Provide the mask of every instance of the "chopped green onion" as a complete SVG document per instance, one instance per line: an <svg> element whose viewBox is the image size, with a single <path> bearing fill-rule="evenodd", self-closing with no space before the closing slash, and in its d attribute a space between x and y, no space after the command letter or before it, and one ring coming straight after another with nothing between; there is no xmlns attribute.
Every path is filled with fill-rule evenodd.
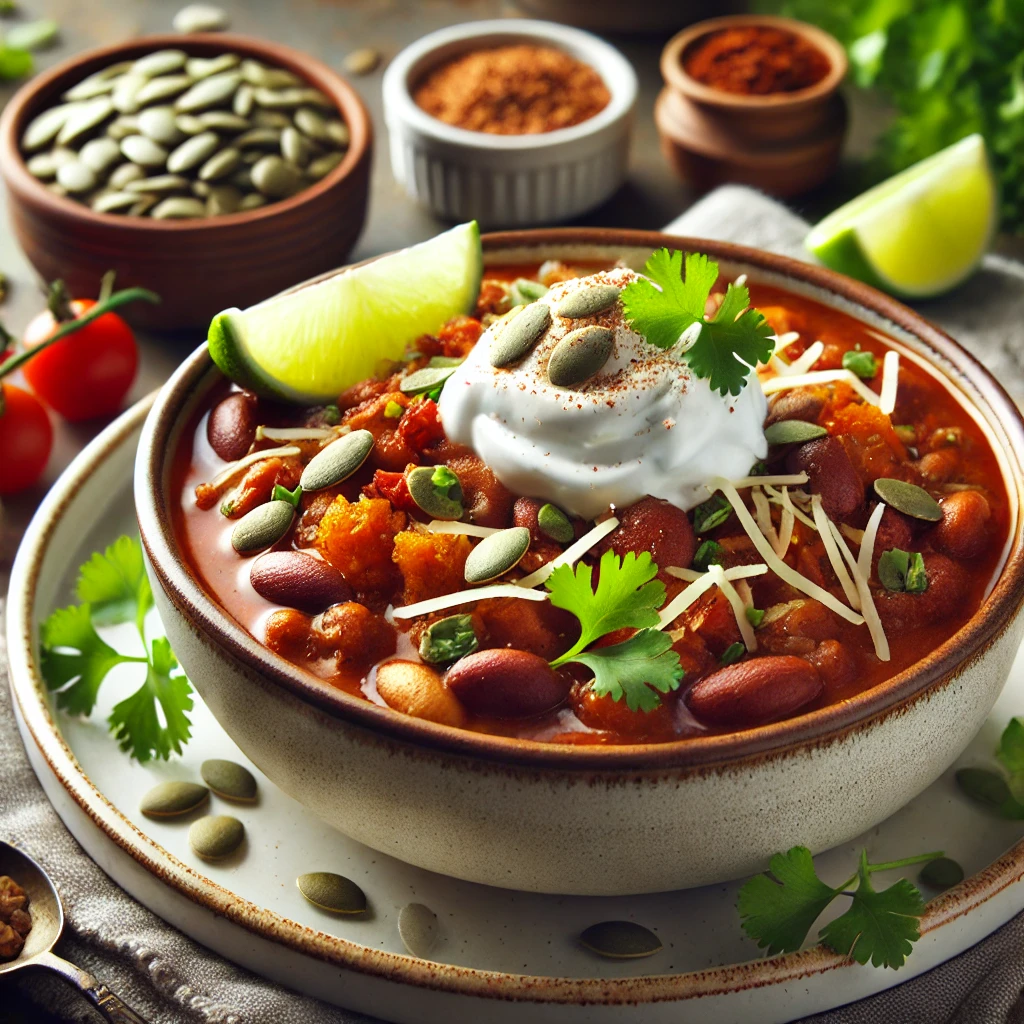
<svg viewBox="0 0 1024 1024"><path fill-rule="evenodd" d="M756 629L760 626L765 616L765 610L750 606L745 609L745 616L752 627Z"/></svg>
<svg viewBox="0 0 1024 1024"><path fill-rule="evenodd" d="M697 506L694 512L694 529L697 534L702 534L711 530L724 523L732 514L732 507L728 500L720 494L715 494L713 497Z"/></svg>
<svg viewBox="0 0 1024 1024"><path fill-rule="evenodd" d="M909 552L895 548L882 553L878 565L878 576L884 587L893 592L922 593L928 588L928 580L923 556L917 552Z"/></svg>
<svg viewBox="0 0 1024 1024"><path fill-rule="evenodd" d="M723 565L724 550L721 545L712 540L706 540L699 545L693 559L692 568L705 573L712 564Z"/></svg>
<svg viewBox="0 0 1024 1024"><path fill-rule="evenodd" d="M730 645L721 656L720 663L724 666L729 665L736 662L742 658L746 652L746 648L743 643L737 642Z"/></svg>
<svg viewBox="0 0 1024 1024"><path fill-rule="evenodd" d="M856 349L845 352L842 358L842 368L852 372L858 377L865 380L871 380L877 375L878 367L878 362L873 352Z"/></svg>

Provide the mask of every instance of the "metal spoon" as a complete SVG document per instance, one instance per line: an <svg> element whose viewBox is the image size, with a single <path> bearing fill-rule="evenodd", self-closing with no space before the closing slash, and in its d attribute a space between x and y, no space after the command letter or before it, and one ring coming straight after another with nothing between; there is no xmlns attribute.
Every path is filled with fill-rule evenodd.
<svg viewBox="0 0 1024 1024"><path fill-rule="evenodd" d="M14 960L0 961L0 977L11 974L24 967L35 966L46 968L56 973L73 985L110 1021L116 1024L147 1024L147 1022L92 975L54 954L52 950L62 932L64 917L59 897L49 876L34 860L10 844L0 841L0 875L8 875L25 890L29 898L28 910L33 923L20 954Z"/></svg>

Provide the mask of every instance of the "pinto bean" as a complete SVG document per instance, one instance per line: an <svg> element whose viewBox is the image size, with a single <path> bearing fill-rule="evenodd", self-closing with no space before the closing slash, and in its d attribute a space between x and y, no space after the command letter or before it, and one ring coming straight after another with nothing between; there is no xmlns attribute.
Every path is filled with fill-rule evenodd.
<svg viewBox="0 0 1024 1024"><path fill-rule="evenodd" d="M465 711L452 692L443 685L441 677L435 670L423 664L409 661L397 660L386 662L378 667L376 678L377 692L389 707L408 715L446 725L461 726L465 724Z"/></svg>
<svg viewBox="0 0 1024 1024"><path fill-rule="evenodd" d="M746 727L761 725L788 717L818 697L824 688L817 669L803 658L787 655L758 657L724 667L698 682L689 693L687 703L692 713L703 722L719 726Z"/></svg>
<svg viewBox="0 0 1024 1024"><path fill-rule="evenodd" d="M829 435L801 445L787 456L786 466L790 473L807 472L811 491L821 495L823 510L833 521L845 521L862 506L864 499L864 487L849 456L840 440Z"/></svg>
<svg viewBox="0 0 1024 1024"><path fill-rule="evenodd" d="M823 386L793 388L773 395L769 401L769 410L765 423L765 427L786 420L797 420L816 423L827 401L827 391Z"/></svg>
<svg viewBox="0 0 1024 1024"><path fill-rule="evenodd" d="M960 457L958 449L949 447L933 451L923 456L917 464L917 468L925 479L932 483L942 483L948 481L958 470Z"/></svg>
<svg viewBox="0 0 1024 1024"><path fill-rule="evenodd" d="M229 462L237 460L246 454L254 441L259 412L259 400L253 393L243 391L233 393L221 400L211 411L207 424L207 439L218 456Z"/></svg>
<svg viewBox="0 0 1024 1024"><path fill-rule="evenodd" d="M318 644L312 618L300 611L288 608L273 612L268 618L265 629L265 642L268 648L292 662L299 662L319 656Z"/></svg>
<svg viewBox="0 0 1024 1024"><path fill-rule="evenodd" d="M298 551L269 551L255 560L250 571L250 582L256 592L270 602L315 614L333 605L352 600L353 592L340 572L328 563Z"/></svg>
<svg viewBox="0 0 1024 1024"><path fill-rule="evenodd" d="M696 538L687 514L674 505L662 499L648 496L624 510L620 516L620 525L608 538L605 545L621 557L630 552L641 553L648 550L660 570L670 566L685 568L690 566L696 550Z"/></svg>
<svg viewBox="0 0 1024 1024"><path fill-rule="evenodd" d="M317 621L317 638L323 656L334 657L340 665L345 662L365 664L371 664L393 654L396 649L396 631L382 616L373 614L365 605L349 601L329 607Z"/></svg>
<svg viewBox="0 0 1024 1024"><path fill-rule="evenodd" d="M941 501L943 517L930 532L931 542L938 551L957 559L969 559L981 554L989 545L991 509L987 498L980 491L966 490L950 494Z"/></svg>
<svg viewBox="0 0 1024 1024"><path fill-rule="evenodd" d="M928 579L928 588L920 594L874 590L875 606L886 632L890 636L926 625L934 625L948 619L963 609L967 580L966 572L957 564L944 555L929 553L924 555L925 568Z"/></svg>
<svg viewBox="0 0 1024 1024"><path fill-rule="evenodd" d="M530 652L508 648L481 650L456 662L445 675L445 684L466 708L477 714L501 718L533 717L557 706L567 698L572 683L553 669L544 658Z"/></svg>

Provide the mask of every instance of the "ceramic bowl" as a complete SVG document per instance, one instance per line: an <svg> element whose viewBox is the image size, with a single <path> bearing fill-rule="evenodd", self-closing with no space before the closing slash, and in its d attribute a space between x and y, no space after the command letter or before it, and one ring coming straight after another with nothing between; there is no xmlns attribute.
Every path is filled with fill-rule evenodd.
<svg viewBox="0 0 1024 1024"><path fill-rule="evenodd" d="M677 174L701 192L728 182L743 183L779 197L796 196L826 181L837 169L847 126L847 105L838 90L849 66L844 48L834 37L816 27L794 19L761 15L737 15L702 21L677 34L664 48L660 65L665 84L655 104L655 118L665 155ZM710 87L687 74L682 63L688 51L710 34L725 28L761 26L785 29L807 40L827 58L830 67L825 77L811 87L792 92L763 95L743 95Z"/></svg>
<svg viewBox="0 0 1024 1024"><path fill-rule="evenodd" d="M622 260L637 268L660 245L710 253L726 274L781 286L852 314L894 338L903 356L923 366L958 398L986 431L1001 462L1013 514L1003 567L981 609L960 631L914 667L846 702L745 732L662 744L612 747L560 746L479 734L414 719L345 694L282 659L255 641L211 599L183 559L171 522L170 461L192 412L220 378L203 345L185 362L160 393L142 432L135 477L136 504L158 609L180 661L215 716L247 755L280 787L336 827L372 847L433 871L503 887L560 893L619 894L664 890L715 882L762 870L772 854L800 843L818 851L846 842L889 816L937 778L977 733L1005 682L1024 629L1024 539L1019 512L1024 486L1024 422L1013 403L987 371L939 329L886 295L827 270L732 244L633 231L555 229L485 236L485 260L499 264L533 263L548 259Z"/></svg>
<svg viewBox="0 0 1024 1024"><path fill-rule="evenodd" d="M12 227L22 248L44 281L62 277L76 295L96 295L104 272L114 269L119 287L142 285L157 291L163 300L158 308L137 302L122 313L136 325L163 331L207 326L213 314L230 305L246 306L345 261L365 220L373 130L367 110L353 88L326 65L289 47L246 37L220 33L145 37L81 54L38 76L15 93L0 119L0 172L7 187ZM295 72L334 99L350 131L350 147L341 164L320 181L292 197L258 209L210 219L162 221L95 212L83 203L55 194L28 172L18 143L25 127L35 115L55 103L65 90L98 69L163 48L178 48L198 56L234 51Z"/></svg>
<svg viewBox="0 0 1024 1024"><path fill-rule="evenodd" d="M564 221L602 203L625 181L637 86L636 75L626 58L611 46L589 33L550 22L511 19L466 23L431 33L399 53L388 67L383 80L383 99L394 177L407 193L444 218L456 220L476 219L485 227L526 225ZM609 104L594 117L568 128L532 135L496 135L458 128L434 118L414 102L411 91L425 73L438 64L469 51L522 42L559 48L599 71L612 96Z"/></svg>

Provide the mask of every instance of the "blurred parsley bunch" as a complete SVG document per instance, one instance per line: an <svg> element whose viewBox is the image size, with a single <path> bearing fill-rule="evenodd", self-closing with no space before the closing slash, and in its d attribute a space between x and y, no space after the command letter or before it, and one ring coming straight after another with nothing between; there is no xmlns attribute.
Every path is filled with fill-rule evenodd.
<svg viewBox="0 0 1024 1024"><path fill-rule="evenodd" d="M869 170L876 179L887 176L972 133L979 132L985 137L1001 189L1002 228L1024 234L1024 0L786 0L771 5L784 13L816 24L837 36L848 49L853 80L861 87L877 89L895 107L895 120L883 136Z"/></svg>

